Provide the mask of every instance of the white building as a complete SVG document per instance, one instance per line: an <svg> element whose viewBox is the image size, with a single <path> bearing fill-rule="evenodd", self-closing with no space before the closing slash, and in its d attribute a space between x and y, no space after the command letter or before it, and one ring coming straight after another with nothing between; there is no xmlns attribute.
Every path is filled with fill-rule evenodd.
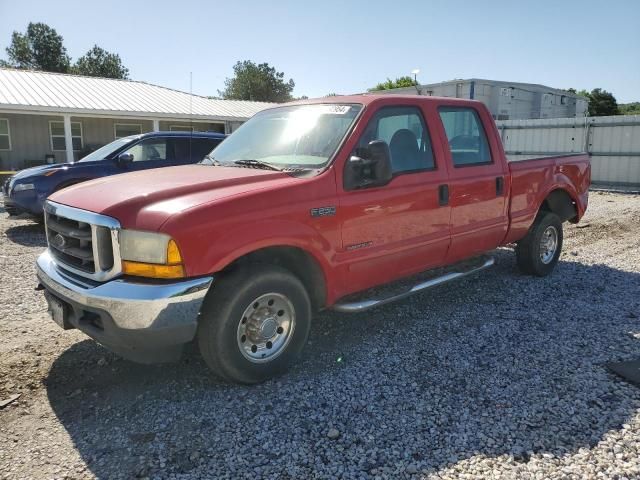
<svg viewBox="0 0 640 480"><path fill-rule="evenodd" d="M0 170L16 170L53 160L57 162L72 161L119 137L152 131L183 130L207 131L231 133L242 123L259 111L273 105L269 103L229 100L216 100L138 81L109 79L34 71L0 68Z"/></svg>
<svg viewBox="0 0 640 480"><path fill-rule="evenodd" d="M468 79L453 80L444 82L390 90L378 91L374 93L389 94L415 94L472 99L479 100L486 104L495 119L500 120L551 118L584 117L588 108L588 100L584 97L565 91L537 84L498 81L472 78Z"/></svg>

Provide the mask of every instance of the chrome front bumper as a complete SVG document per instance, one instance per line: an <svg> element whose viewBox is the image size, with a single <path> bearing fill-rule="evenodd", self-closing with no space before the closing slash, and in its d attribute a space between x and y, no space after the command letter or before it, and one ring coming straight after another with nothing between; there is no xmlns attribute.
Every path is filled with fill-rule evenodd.
<svg viewBox="0 0 640 480"><path fill-rule="evenodd" d="M139 361L150 362L156 361L155 355L145 356L145 352L157 352L172 346L181 346L195 338L199 311L214 277L205 277L169 283L145 283L133 280L116 279L103 283L95 283L68 273L59 267L49 251L45 251L37 260L37 275L41 285L52 295L64 303L68 311L65 328L77 328L123 356Z"/></svg>

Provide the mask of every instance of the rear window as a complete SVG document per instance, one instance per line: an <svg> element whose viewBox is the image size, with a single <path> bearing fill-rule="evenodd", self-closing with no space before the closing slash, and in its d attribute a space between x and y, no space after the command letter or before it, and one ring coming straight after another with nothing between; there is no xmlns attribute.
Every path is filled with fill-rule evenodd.
<svg viewBox="0 0 640 480"><path fill-rule="evenodd" d="M454 166L459 167L487 164L492 163L491 153L483 126L475 109L463 107L442 107L438 110L446 133Z"/></svg>

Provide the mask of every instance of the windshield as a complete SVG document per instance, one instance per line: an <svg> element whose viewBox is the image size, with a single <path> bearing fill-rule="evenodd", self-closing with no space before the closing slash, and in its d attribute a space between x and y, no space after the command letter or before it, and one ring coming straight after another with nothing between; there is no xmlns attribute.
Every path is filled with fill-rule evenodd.
<svg viewBox="0 0 640 480"><path fill-rule="evenodd" d="M262 162L280 169L308 168L312 169L324 167L331 158L361 109L362 105L321 104L288 106L268 110L258 113L217 147L210 155L213 162L221 164L244 164Z"/></svg>
<svg viewBox="0 0 640 480"><path fill-rule="evenodd" d="M129 143L139 137L137 136L130 136L118 139L98 149L86 156L79 160L79 162L93 161L102 160L108 157L112 153L118 149Z"/></svg>

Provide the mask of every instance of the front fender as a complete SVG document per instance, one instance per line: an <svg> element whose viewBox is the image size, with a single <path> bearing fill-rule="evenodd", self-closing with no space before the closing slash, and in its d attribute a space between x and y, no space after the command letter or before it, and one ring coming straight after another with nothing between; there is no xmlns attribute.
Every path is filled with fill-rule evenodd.
<svg viewBox="0 0 640 480"><path fill-rule="evenodd" d="M282 219L269 219L248 224L239 225L226 230L205 248L197 258L190 258L190 254L198 249L187 248L184 252L188 274L192 276L209 274L221 271L240 258L258 250L270 247L292 247L302 250L311 256L321 268L325 278L328 296L332 293L337 286L333 265L336 253L334 246L339 244L339 236L336 230L332 229L322 232L306 224Z"/></svg>

